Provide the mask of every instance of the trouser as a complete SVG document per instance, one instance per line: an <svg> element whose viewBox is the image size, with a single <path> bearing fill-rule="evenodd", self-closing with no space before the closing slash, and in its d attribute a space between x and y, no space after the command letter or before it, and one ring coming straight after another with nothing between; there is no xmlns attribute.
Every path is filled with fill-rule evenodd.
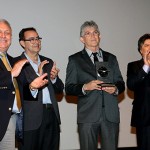
<svg viewBox="0 0 150 150"><path fill-rule="evenodd" d="M100 136L100 138L101 150L117 150L118 143L119 125L118 123L113 123L106 120L104 112L97 123L82 123L78 124L79 131L80 147L81 150L97 150L98 144L98 140Z"/></svg>
<svg viewBox="0 0 150 150"><path fill-rule="evenodd" d="M138 150L150 150L150 126L145 126L147 127L136 127L136 131L137 139Z"/></svg>
<svg viewBox="0 0 150 150"><path fill-rule="evenodd" d="M41 125L38 129L29 131L24 131L24 140L23 146L22 146L18 149L23 150L58 150L59 148L60 130L58 121L54 111L53 107L48 107L50 108L43 107L43 119Z"/></svg>
<svg viewBox="0 0 150 150"><path fill-rule="evenodd" d="M7 129L7 130L2 140L1 142L0 140L0 150L15 150L15 136L16 122L16 116L17 115L13 114L10 119Z"/></svg>

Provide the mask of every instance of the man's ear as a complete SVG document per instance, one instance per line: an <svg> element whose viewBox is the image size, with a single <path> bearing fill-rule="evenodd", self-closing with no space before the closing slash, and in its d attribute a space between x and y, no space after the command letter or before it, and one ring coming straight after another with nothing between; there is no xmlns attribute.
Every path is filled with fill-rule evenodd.
<svg viewBox="0 0 150 150"><path fill-rule="evenodd" d="M99 38L101 39L101 34L99 34Z"/></svg>
<svg viewBox="0 0 150 150"><path fill-rule="evenodd" d="M80 41L84 44L85 43L83 37L80 37Z"/></svg>
<svg viewBox="0 0 150 150"><path fill-rule="evenodd" d="M20 44L24 49L25 45L24 41L19 41Z"/></svg>

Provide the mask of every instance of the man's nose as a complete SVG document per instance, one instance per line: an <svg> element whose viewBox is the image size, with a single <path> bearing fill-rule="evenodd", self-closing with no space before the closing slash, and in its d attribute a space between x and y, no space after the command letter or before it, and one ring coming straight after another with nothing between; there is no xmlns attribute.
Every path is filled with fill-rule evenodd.
<svg viewBox="0 0 150 150"><path fill-rule="evenodd" d="M0 32L0 37L6 37L6 36L5 32Z"/></svg>

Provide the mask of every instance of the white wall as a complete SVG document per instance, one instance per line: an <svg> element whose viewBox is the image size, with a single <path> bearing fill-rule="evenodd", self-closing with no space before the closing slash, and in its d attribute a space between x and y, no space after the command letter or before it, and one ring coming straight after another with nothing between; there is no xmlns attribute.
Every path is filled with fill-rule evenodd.
<svg viewBox="0 0 150 150"><path fill-rule="evenodd" d="M68 56L82 49L83 47L79 40L79 31L82 23L87 20L95 20L99 26L102 35L101 48L116 55L118 59L124 80L126 81L126 71L128 62L139 59L140 57L137 50L137 42L140 36L147 32L150 32L150 8L149 10L150 0L78 0L41 0L28 0L24 1L20 0L0 0L0 17L6 19L10 22L13 29L13 42L9 52L12 56L17 56L23 51L18 42L18 34L21 29L25 27L34 27L38 30L39 34L42 38L42 49L41 54L49 57L56 61L57 65L61 69L60 76L65 82L66 68L68 60ZM76 104L66 101L65 96L59 104L62 122L61 129L61 149L75 149L79 148L76 120ZM126 89L123 100L119 104L121 117L120 130L119 147L131 147L136 145L135 134L131 134L130 120L132 105L132 99L126 94L127 90Z"/></svg>

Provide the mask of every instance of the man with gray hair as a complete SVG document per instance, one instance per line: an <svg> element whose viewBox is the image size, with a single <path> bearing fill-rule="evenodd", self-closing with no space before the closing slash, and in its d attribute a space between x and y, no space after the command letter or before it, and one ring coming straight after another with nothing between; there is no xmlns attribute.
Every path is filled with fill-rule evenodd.
<svg viewBox="0 0 150 150"><path fill-rule="evenodd" d="M0 19L0 150L15 150L15 137L16 121L17 113L18 115L21 111L21 101L20 86L19 81L17 78L20 73L22 68L27 61L26 59L21 60L16 63L15 64L15 59L8 55L7 52L11 44L12 34L12 30L10 25L8 21L4 19Z"/></svg>
<svg viewBox="0 0 150 150"><path fill-rule="evenodd" d="M8 21L4 19L0 19L0 150L15 150L15 138L16 122L17 116L21 113L22 109L22 93L23 95L21 81L19 76L21 72L22 68L28 61L29 60L25 59L18 60L10 56L7 52L11 44L12 36L12 30L10 25ZM49 82L45 79L46 75L44 74L34 79L31 83L31 85L35 85L38 87L44 82L43 86Z"/></svg>
<svg viewBox="0 0 150 150"><path fill-rule="evenodd" d="M101 38L99 29L97 24L93 21L85 21L81 27L80 32L80 40L84 45L84 49L81 51L69 56L69 60L66 73L66 81L65 86L66 94L78 96L77 113L77 119L79 132L80 146L81 150L97 150L98 141L98 137L100 136L101 148L103 150L117 150L119 127L119 121L120 123L119 115L119 111L117 97L120 93L124 91L125 85L121 74L116 56L103 50L99 46L100 40Z"/></svg>

